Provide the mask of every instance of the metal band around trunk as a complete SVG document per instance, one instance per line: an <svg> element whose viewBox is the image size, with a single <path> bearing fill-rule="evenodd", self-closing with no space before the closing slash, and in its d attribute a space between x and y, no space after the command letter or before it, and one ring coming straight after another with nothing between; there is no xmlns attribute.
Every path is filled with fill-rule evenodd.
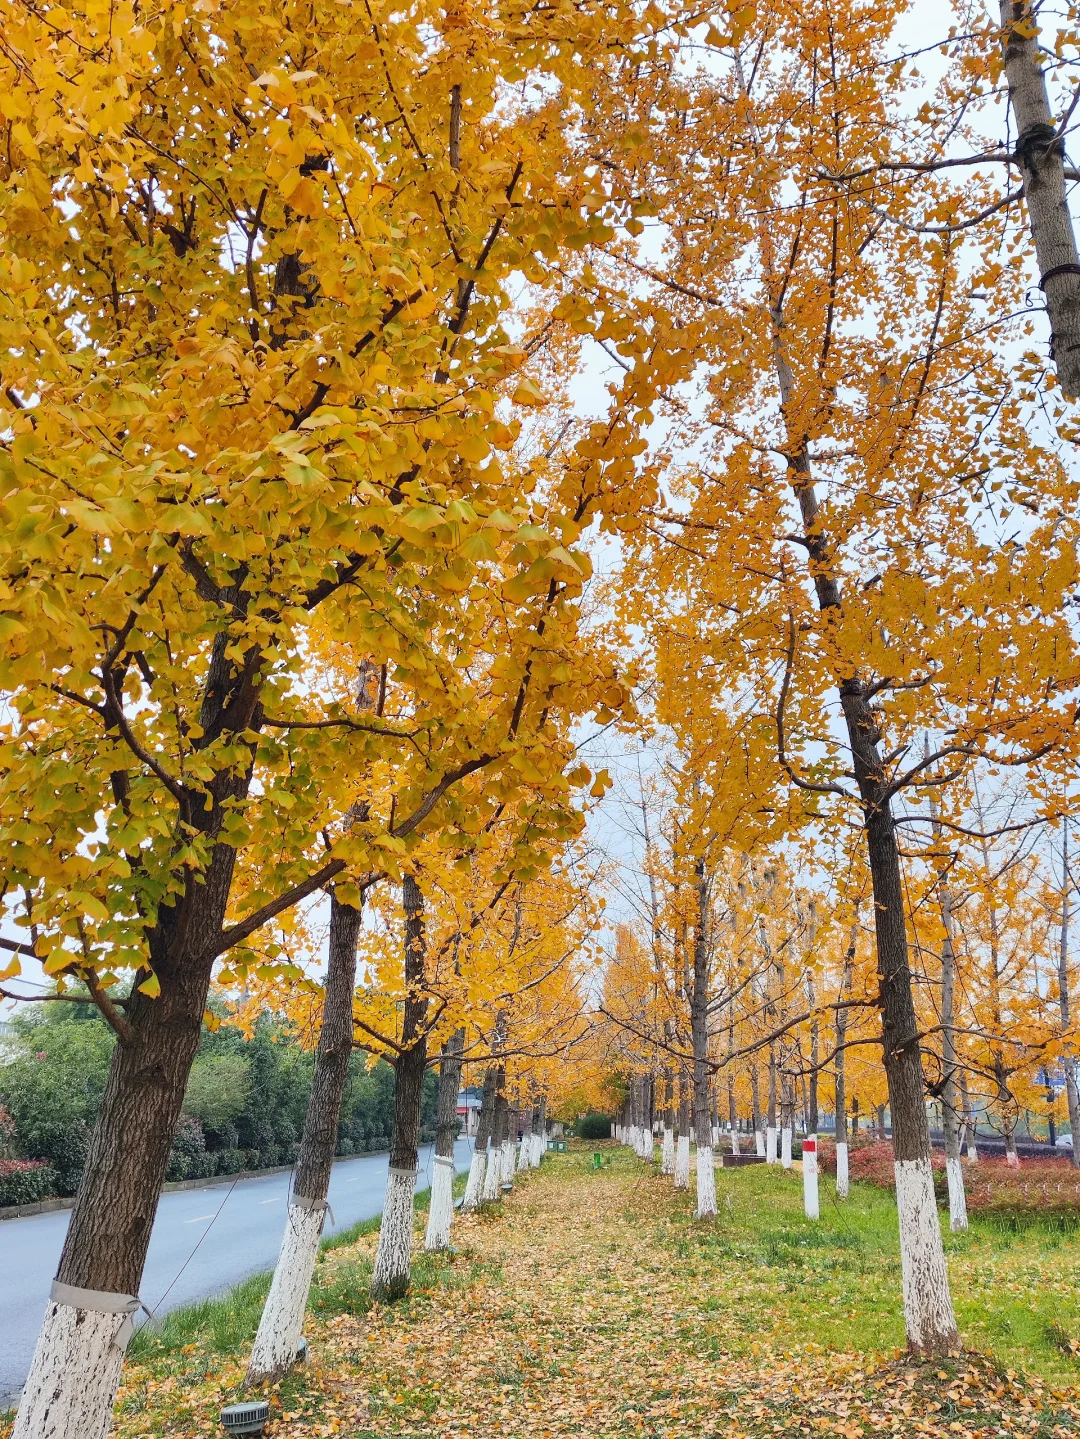
<svg viewBox="0 0 1080 1439"><path fill-rule="evenodd" d="M406 1177L415 1178L417 1173L417 1168L402 1168L390 1166L388 1172L392 1176Z"/></svg>
<svg viewBox="0 0 1080 1439"><path fill-rule="evenodd" d="M435 1155L432 1160L436 1164L452 1167L454 1166L454 1161L452 1157Z"/></svg>

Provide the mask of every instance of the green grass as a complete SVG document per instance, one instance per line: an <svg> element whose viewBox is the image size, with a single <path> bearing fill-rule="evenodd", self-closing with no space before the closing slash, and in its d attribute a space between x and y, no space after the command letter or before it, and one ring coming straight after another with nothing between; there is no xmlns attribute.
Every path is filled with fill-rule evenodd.
<svg viewBox="0 0 1080 1439"><path fill-rule="evenodd" d="M129 1358L136 1363L155 1361L192 1345L209 1354L232 1355L249 1346L254 1338L271 1278L270 1271L249 1277L222 1295L176 1308L154 1323L144 1325L134 1333L128 1348ZM309 1310L323 1319L344 1312L364 1314L370 1306L371 1263L366 1255L338 1256L332 1264L325 1263L327 1255L354 1245L360 1237L379 1231L381 1215L357 1223L322 1240L309 1300ZM438 1256L422 1254L413 1261L413 1285L423 1290L465 1281ZM422 1216L429 1209L430 1190L425 1190L415 1198L415 1213ZM454 1198L463 1194L467 1176L455 1177Z"/></svg>
<svg viewBox="0 0 1080 1439"><path fill-rule="evenodd" d="M680 1198L671 1221L659 1224L659 1243L703 1279L701 1309L726 1311L745 1345L766 1337L771 1342L816 1343L829 1350L885 1353L903 1348L897 1216L893 1194L865 1184L853 1184L848 1202L835 1201L830 1179L821 1179L822 1219L812 1224L803 1215L801 1178L770 1167L757 1166L717 1173L719 1215L714 1223L689 1223L689 1200ZM1045 1218L973 1217L967 1234L944 1234L957 1317L965 1341L1009 1366L1025 1367L1052 1381L1076 1383L1080 1375L1080 1231L1053 1215Z"/></svg>

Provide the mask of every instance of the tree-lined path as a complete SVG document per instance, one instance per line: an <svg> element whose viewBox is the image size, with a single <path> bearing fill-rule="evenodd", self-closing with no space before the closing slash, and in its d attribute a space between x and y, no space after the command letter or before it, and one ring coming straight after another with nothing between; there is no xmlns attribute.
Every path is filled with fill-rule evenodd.
<svg viewBox="0 0 1080 1439"><path fill-rule="evenodd" d="M917 1434L951 1439L1003 1433L1065 1439L1080 1422L1080 1393L1058 1391L1068 1364L1045 1349L1045 1376L1017 1379L1010 1363L1022 1312L1044 1327L1077 1307L1080 1243L1074 1238L1056 1247L1053 1265L1032 1272L1033 1241L983 1228L950 1243L958 1315L968 1332L1000 1320L992 1341L1002 1369L977 1356L915 1367L899 1357L904 1331L892 1300L896 1213L893 1201L860 1185L840 1218L833 1211L814 1232L802 1216L799 1176L764 1167L718 1175L720 1216L698 1225L669 1182L624 1149L603 1145L604 1167L594 1172L591 1147L546 1161L541 1173L521 1177L501 1207L457 1222L457 1254L415 1278L412 1295L397 1305L334 1314L312 1321L313 1364L287 1382L274 1400L273 1436L480 1435L557 1439L573 1435L723 1436ZM243 1357L208 1354L185 1360L166 1354L127 1369L116 1429L120 1438L201 1433L242 1372ZM327 1256L326 1294L371 1264L375 1235ZM187 1369L182 1398L169 1376Z"/></svg>

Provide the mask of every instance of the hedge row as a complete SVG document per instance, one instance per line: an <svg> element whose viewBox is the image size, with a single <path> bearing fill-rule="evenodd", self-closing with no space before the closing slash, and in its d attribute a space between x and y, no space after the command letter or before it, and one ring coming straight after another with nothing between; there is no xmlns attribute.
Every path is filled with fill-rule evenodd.
<svg viewBox="0 0 1080 1439"><path fill-rule="evenodd" d="M0 1158L0 1207L33 1204L56 1193L58 1177L52 1166L42 1161Z"/></svg>

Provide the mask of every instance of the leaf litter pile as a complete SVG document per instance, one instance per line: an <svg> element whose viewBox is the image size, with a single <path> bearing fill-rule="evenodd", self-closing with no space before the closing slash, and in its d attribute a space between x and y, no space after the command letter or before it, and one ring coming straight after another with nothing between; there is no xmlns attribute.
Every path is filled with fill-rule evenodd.
<svg viewBox="0 0 1080 1439"><path fill-rule="evenodd" d="M279 1439L313 1436L519 1436L538 1439L583 1435L679 1439L683 1436L905 1435L1074 1439L1080 1434L1080 1390L1073 1375L1047 1381L973 1353L954 1360L914 1364L897 1353L843 1353L814 1340L814 1322L792 1315L791 1302L815 1282L813 1270L762 1268L760 1260L712 1237L724 1231L724 1214L713 1224L696 1225L686 1198L624 1151L608 1151L606 1166L594 1172L581 1152L549 1160L492 1213L456 1218L454 1255L419 1261L413 1293L395 1306L319 1303L318 1294L355 1293L357 1273L368 1270L378 1236L326 1254L307 1329L313 1354L309 1365L270 1391L272 1419L265 1432ZM127 1365L117 1408L118 1439L221 1433L217 1410L241 1394L246 1344L224 1357L193 1344L163 1360ZM760 1170L718 1174L720 1192L754 1172L756 1182L795 1187L798 1178Z"/></svg>

